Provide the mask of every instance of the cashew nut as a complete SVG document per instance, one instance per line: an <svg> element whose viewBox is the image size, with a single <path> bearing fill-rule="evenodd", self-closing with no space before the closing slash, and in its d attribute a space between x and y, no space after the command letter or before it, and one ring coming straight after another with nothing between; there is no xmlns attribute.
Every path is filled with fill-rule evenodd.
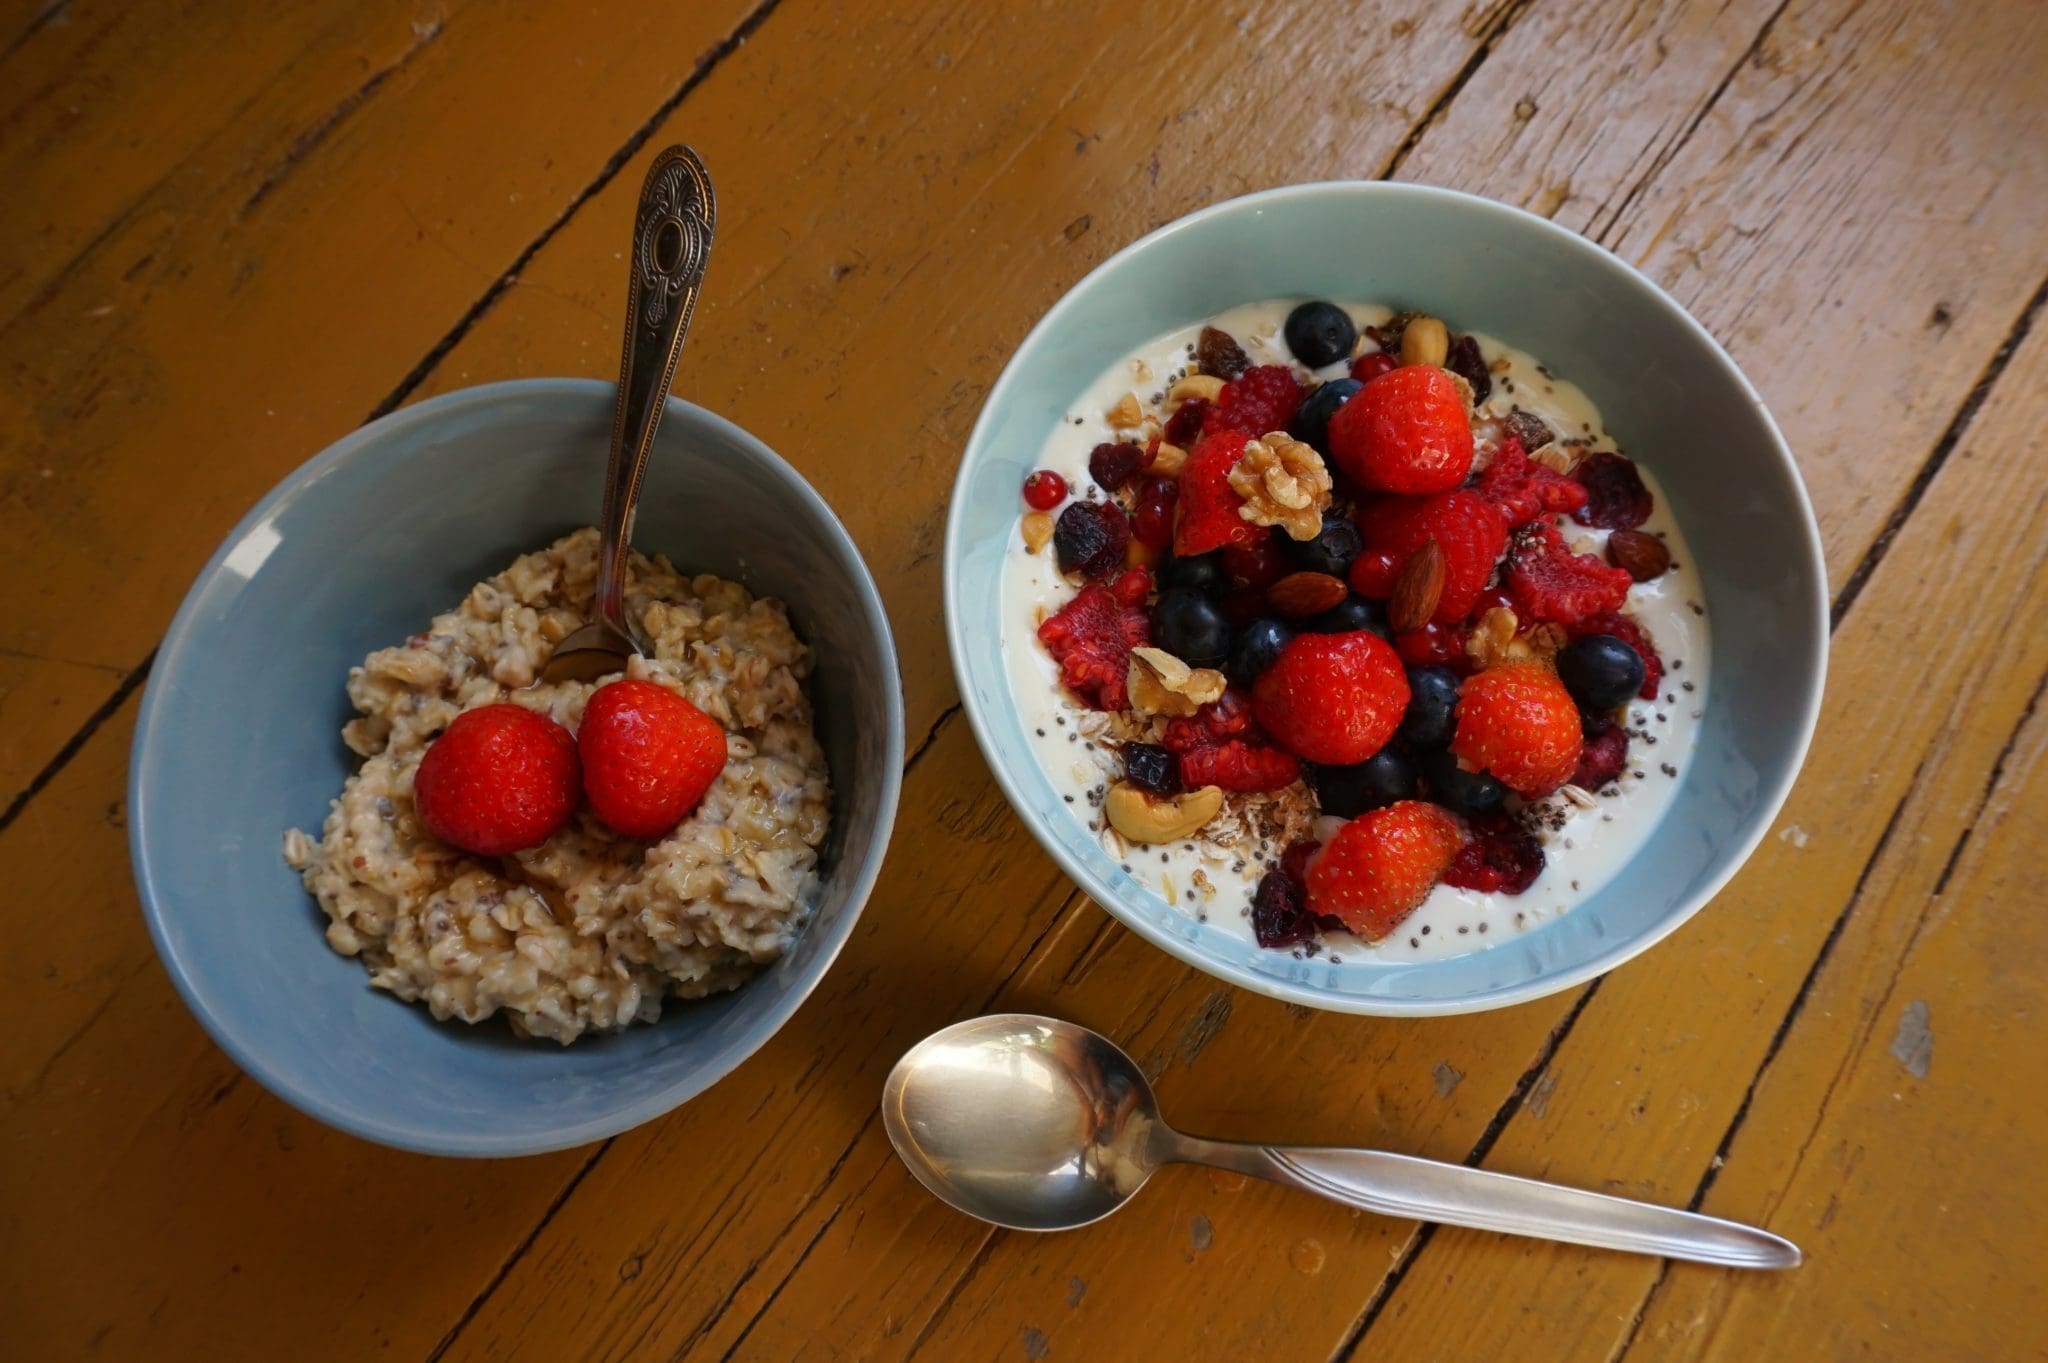
<svg viewBox="0 0 2048 1363"><path fill-rule="evenodd" d="M1224 386L1224 380L1211 375L1191 373L1176 381L1167 392L1168 403L1175 406L1190 398L1198 398L1207 401L1214 401Z"/></svg>
<svg viewBox="0 0 2048 1363"><path fill-rule="evenodd" d="M1216 815L1224 802L1220 787L1208 786L1168 799L1152 797L1128 783L1118 782L1109 789L1105 801L1105 810L1111 826L1128 841L1143 844L1169 843L1188 837Z"/></svg>
<svg viewBox="0 0 2048 1363"><path fill-rule="evenodd" d="M1418 316L1409 321L1403 332L1400 348L1400 360L1403 365L1424 364L1442 366L1448 357L1449 337L1445 322L1431 316Z"/></svg>

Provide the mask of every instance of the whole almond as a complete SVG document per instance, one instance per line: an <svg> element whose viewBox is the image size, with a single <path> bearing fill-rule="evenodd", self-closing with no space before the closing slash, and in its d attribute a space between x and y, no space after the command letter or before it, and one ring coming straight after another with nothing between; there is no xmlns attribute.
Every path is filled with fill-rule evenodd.
<svg viewBox="0 0 2048 1363"><path fill-rule="evenodd" d="M1294 618L1302 618L1318 614L1337 605L1349 595L1349 589L1345 582L1329 574L1311 571L1303 571L1290 574L1273 583L1266 591L1266 601L1277 613Z"/></svg>
<svg viewBox="0 0 2048 1363"><path fill-rule="evenodd" d="M1670 567L1670 552L1664 542L1656 536L1636 530L1615 530L1607 541L1607 556L1612 564L1627 571L1635 582L1649 581L1663 574Z"/></svg>
<svg viewBox="0 0 2048 1363"><path fill-rule="evenodd" d="M1387 608L1389 626L1398 633L1419 629L1431 619L1440 603L1446 576L1446 559L1440 544L1433 536L1410 557L1397 578Z"/></svg>

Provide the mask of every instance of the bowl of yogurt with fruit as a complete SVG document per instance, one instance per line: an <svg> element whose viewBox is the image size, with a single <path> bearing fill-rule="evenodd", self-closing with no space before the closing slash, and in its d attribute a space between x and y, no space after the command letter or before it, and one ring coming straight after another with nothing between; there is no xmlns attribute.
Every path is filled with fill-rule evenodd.
<svg viewBox="0 0 2048 1363"><path fill-rule="evenodd" d="M1809 739L1824 665L1826 600L1817 534L1791 458L1753 391L1714 341L1655 287L1580 238L1515 210L1443 191L1386 185L1317 185L1274 191L1211 208L1132 245L1081 282L1026 341L992 394L964 461L949 523L947 607L956 667L978 738L1019 814L1091 897L1149 939L1214 974L1286 999L1353 1012L1430 1013L1498 1006L1568 986L1621 962L1679 926L1734 872L1776 812Z"/></svg>

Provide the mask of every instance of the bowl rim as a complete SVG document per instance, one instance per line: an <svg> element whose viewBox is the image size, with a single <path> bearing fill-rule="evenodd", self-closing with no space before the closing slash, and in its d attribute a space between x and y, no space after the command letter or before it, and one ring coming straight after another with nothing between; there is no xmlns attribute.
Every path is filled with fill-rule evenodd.
<svg viewBox="0 0 2048 1363"><path fill-rule="evenodd" d="M1219 201L1155 228L1114 252L1075 282L1020 341L986 398L969 436L952 489L943 553L944 601L948 646L963 707L985 760L1014 811L1044 849L1091 899L1152 944L1212 976L1260 994L1326 1011L1375 1016L1446 1016L1493 1010L1564 992L1613 969L1649 949L1688 921L1729 883L1768 833L1804 765L1818 723L1830 646L1830 599L1823 544L1813 506L1789 446L1758 391L1713 335L1663 288L1611 251L1548 219L1501 201L1440 186L1367 180L1325 180L1279 186ZM1128 909L1117 891L1052 837L1017 779L997 758L991 718L983 713L970 680L959 565L970 472L988 442L991 424L1018 375L1018 360L1054 331L1083 294L1125 261L1216 218L1285 207L1300 200L1324 197L1416 200L1513 223L1515 229L1537 233L1610 275L1615 284L1637 288L1682 331L1689 332L1755 409L1797 511L1813 594L1809 607L1814 654L1810 682L1800 704L1791 761L1761 799L1747 831L1729 850L1716 873L1658 922L1592 958L1532 980L1445 999L1396 999L1342 994L1269 976L1206 954L1193 941L1176 936Z"/></svg>
<svg viewBox="0 0 2048 1363"><path fill-rule="evenodd" d="M881 794L875 839L856 862L843 919L806 980L797 981L765 1016L752 1045L734 1047L684 1077L613 1111L557 1127L543 1136L506 1136L489 1130L453 1137L374 1117L297 1084L264 1058L260 1036L235 1030L216 1010L194 964L183 957L165 931L165 908L146 850L152 815L144 784L155 762L163 677L174 675L192 639L200 599L217 578L229 554L259 524L366 447L464 409L539 398L599 399L608 410L616 392L611 381L555 375L507 380L460 388L396 409L349 432L286 474L234 525L196 575L151 660L131 744L127 783L129 852L138 899L156 954L190 1012L229 1058L288 1106L346 1133L379 1144L420 1154L463 1157L512 1157L550 1153L610 1137L657 1118L700 1095L746 1062L785 1026L830 970L853 933L877 882L894 831L903 773L905 719L899 660L885 603L855 540L819 492L790 463L752 433L714 412L671 394L667 399L667 418L699 424L746 447L837 535L837 547L878 630L887 721Z"/></svg>

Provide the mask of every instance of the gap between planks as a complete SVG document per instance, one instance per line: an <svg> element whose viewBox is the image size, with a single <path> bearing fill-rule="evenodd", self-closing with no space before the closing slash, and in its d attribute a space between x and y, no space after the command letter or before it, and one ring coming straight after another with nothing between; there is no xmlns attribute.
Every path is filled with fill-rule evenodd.
<svg viewBox="0 0 2048 1363"><path fill-rule="evenodd" d="M705 55L535 239L528 244L368 415L372 421L396 409L513 286L524 268L592 198L604 190L683 101L758 30L782 0L763 0ZM1831 611L1831 631L1839 626L1927 489L1967 430L2048 298L2048 280L2043 281L1991 358L1879 533L1846 579ZM1533 0L1509 0L1486 22L1471 56L1405 136L1376 178L1393 177ZM152 649L0 815L0 830L10 825L146 678L157 653ZM1582 990L1462 1162L1470 1166L1483 1161L1601 985L1597 979ZM608 1139L591 1154L428 1356L441 1358L612 1145ZM1860 897L1861 887L1890 838L1890 823L1858 877L1857 886L1801 984L1751 1084L1752 1093L1797 1016ZM1434 1226L1421 1227L1365 1306L1333 1358L1347 1359L1434 1234ZM1699 125L1786 6L1781 5L1764 24L1750 48L1717 85L1688 128L1625 196L1608 225L1616 223ZM1087 901L1077 893L1062 905L983 1006L1001 994L1032 959L1045 937ZM914 1340L912 1352L926 1340L993 1243L993 1230ZM938 716L904 765L908 773L961 708L957 701ZM1749 1108L1746 1097L1716 1153L1726 1152ZM1706 1196L1719 1169L1711 1164L1691 1202L1695 1206ZM869 1127L863 1125L833 1167L843 1164ZM383 82L375 76L356 93L365 99ZM1662 1272L1638 1310L1638 1322L1663 1278ZM830 1185L828 1180L798 1213L808 1212ZM424 41L400 58L400 65L418 51ZM773 1304L772 1292L755 1320ZM1959 855L1967 827L1951 857Z"/></svg>

